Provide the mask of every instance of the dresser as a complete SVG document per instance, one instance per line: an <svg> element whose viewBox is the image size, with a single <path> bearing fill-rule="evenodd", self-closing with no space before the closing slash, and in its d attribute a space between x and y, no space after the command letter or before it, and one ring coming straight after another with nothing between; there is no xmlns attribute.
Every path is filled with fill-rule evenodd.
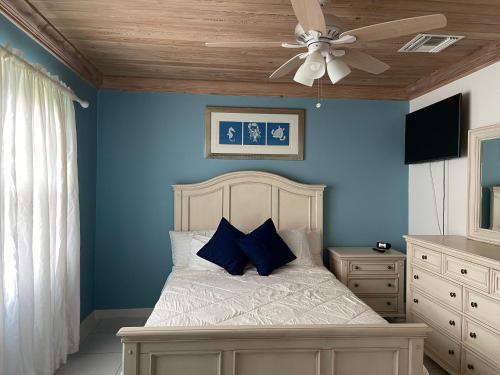
<svg viewBox="0 0 500 375"><path fill-rule="evenodd" d="M407 322L422 322L428 324L433 330L426 339L425 352L451 374L484 375L500 375L500 246L475 241L459 236L406 236L407 246Z"/></svg>
<svg viewBox="0 0 500 375"><path fill-rule="evenodd" d="M330 269L341 282L346 285L367 304L383 317L396 318L405 316L404 293L405 268L404 264L405 254L391 249L383 253L377 252L369 247L329 247L329 261Z"/></svg>

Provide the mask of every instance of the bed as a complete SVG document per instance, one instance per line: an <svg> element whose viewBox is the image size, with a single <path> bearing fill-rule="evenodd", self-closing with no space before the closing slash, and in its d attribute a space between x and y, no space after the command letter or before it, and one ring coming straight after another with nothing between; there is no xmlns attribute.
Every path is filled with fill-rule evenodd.
<svg viewBox="0 0 500 375"><path fill-rule="evenodd" d="M421 375L423 371L423 346L428 327L422 324L389 324L359 299L322 266L286 265L265 278L250 267L243 276L231 276L224 271L181 269L173 270L145 327L122 328L118 333L123 343L123 375L189 375L193 374L222 375L270 374L277 375L365 375ZM277 175L261 172L246 171L225 174L201 183L174 186L174 214L176 231L214 230L223 216L241 230L250 231L270 216L280 230L302 228L323 233L323 185L308 185L298 183Z"/></svg>

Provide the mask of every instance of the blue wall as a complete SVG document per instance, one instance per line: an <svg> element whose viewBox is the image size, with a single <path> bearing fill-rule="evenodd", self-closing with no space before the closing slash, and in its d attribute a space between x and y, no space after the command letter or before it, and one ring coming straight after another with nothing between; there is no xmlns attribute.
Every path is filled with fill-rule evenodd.
<svg viewBox="0 0 500 375"><path fill-rule="evenodd" d="M325 197L325 245L372 245L378 240L391 242L399 249L405 249L401 236L407 232L408 173L404 161L404 117L408 110L408 102L327 100L319 111L314 108L314 100L145 93L100 92L98 116L98 161L95 288L95 305L96 309L146 307L153 306L171 269L171 257L168 231L173 228L173 203L172 184L197 182L228 171L245 170L262 170L280 174L305 183L324 183L328 185ZM208 105L280 107L305 108L305 161L241 161L204 159L204 108Z"/></svg>
<svg viewBox="0 0 500 375"><path fill-rule="evenodd" d="M90 102L89 109L83 109L77 104L75 105L78 142L78 156L81 226L81 319L85 318L94 308L94 266L95 232L96 174L97 91L29 37L0 14L0 44L10 46L20 50L28 61L41 64L52 74L56 75L73 89L77 95Z"/></svg>

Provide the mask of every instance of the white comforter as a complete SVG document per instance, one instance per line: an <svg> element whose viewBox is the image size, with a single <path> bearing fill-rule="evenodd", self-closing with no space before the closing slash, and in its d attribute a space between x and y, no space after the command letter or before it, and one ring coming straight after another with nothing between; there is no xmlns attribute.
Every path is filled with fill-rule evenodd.
<svg viewBox="0 0 500 375"><path fill-rule="evenodd" d="M259 276L254 269L249 270L242 276L233 276L223 271L206 271L183 269L174 270L170 275L152 314L145 326L195 326L218 325L284 325L307 324L368 324L387 323L382 318L356 296L324 267L284 266L267 277Z"/></svg>

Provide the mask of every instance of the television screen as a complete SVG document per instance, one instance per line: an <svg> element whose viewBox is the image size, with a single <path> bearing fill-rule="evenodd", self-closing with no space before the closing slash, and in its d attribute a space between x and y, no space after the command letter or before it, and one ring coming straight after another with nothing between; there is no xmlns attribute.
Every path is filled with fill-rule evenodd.
<svg viewBox="0 0 500 375"><path fill-rule="evenodd" d="M405 150L405 164L409 164L454 158L460 156L460 134L461 106L462 94L458 94L406 115Z"/></svg>

